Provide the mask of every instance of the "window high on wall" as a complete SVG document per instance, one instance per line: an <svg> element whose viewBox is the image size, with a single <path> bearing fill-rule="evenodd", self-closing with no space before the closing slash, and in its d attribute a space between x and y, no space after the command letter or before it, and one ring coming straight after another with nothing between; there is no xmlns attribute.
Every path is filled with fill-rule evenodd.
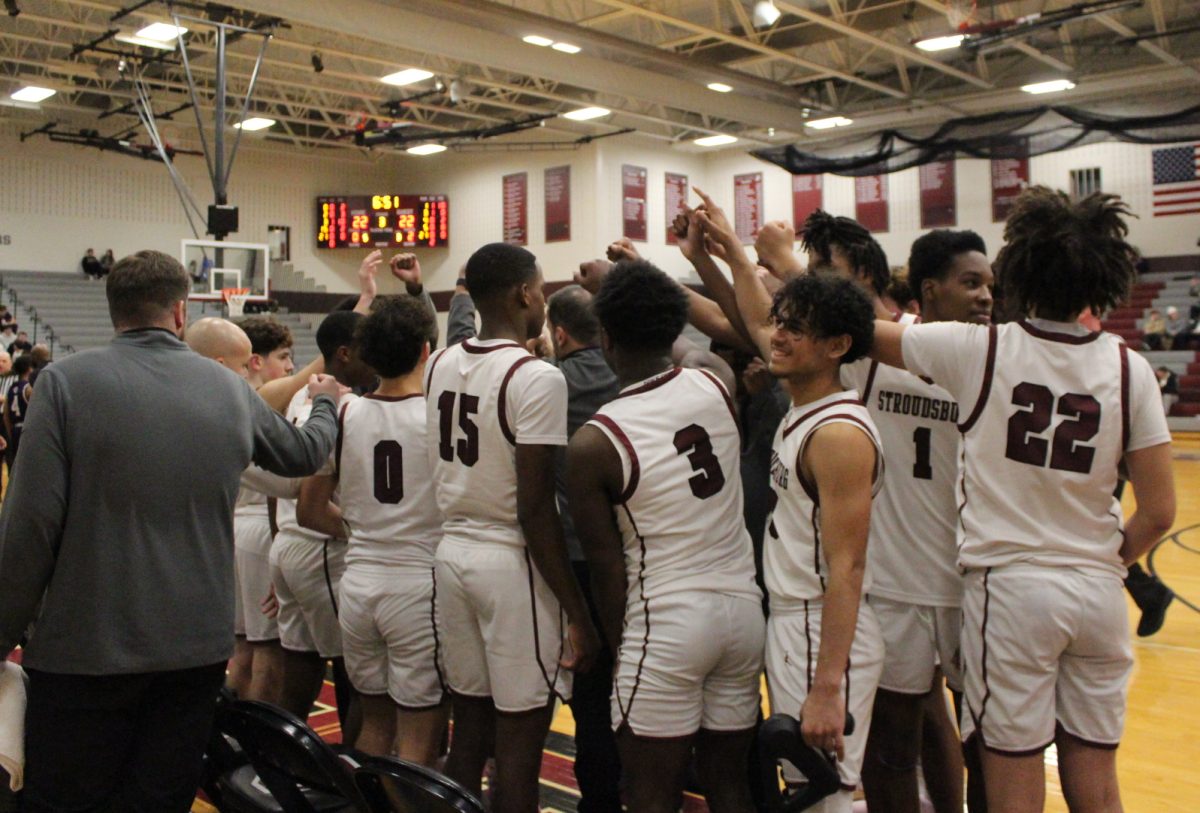
<svg viewBox="0 0 1200 813"><path fill-rule="evenodd" d="M1080 200L1094 193L1101 191L1101 169L1097 167L1070 170L1070 182L1071 196L1073 200Z"/></svg>

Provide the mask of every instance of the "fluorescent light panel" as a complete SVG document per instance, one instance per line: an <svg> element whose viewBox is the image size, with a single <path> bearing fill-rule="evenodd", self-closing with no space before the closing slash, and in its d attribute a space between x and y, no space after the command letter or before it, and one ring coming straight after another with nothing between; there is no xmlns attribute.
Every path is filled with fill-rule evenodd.
<svg viewBox="0 0 1200 813"><path fill-rule="evenodd" d="M834 116L805 122L805 126L818 130L846 126L854 123L851 119L839 116Z"/></svg>
<svg viewBox="0 0 1200 813"><path fill-rule="evenodd" d="M448 148L442 144L431 143L414 146L407 149L407 153L421 156L439 153L444 151Z"/></svg>
<svg viewBox="0 0 1200 813"><path fill-rule="evenodd" d="M554 41L552 39L538 35L531 34L523 37L523 41L529 44L541 47L546 47L552 45Z"/></svg>
<svg viewBox="0 0 1200 813"><path fill-rule="evenodd" d="M719 82L712 82L707 85L707 88L716 92L723 93L727 93L732 91L733 87L727 84Z"/></svg>
<svg viewBox="0 0 1200 813"><path fill-rule="evenodd" d="M17 101L33 103L38 103L55 95L57 91L53 89L30 85L11 93L10 98Z"/></svg>
<svg viewBox="0 0 1200 813"><path fill-rule="evenodd" d="M695 139L693 143L699 146L709 147L726 145L738 142L738 139L732 135L718 134Z"/></svg>
<svg viewBox="0 0 1200 813"><path fill-rule="evenodd" d="M1021 87L1022 91L1032 94L1040 94L1058 92L1068 90L1074 88L1075 84L1069 80L1065 79L1057 79L1038 83L1028 84Z"/></svg>
<svg viewBox="0 0 1200 813"><path fill-rule="evenodd" d="M173 39L164 41L142 37L136 34L125 32L119 32L114 35L114 39L124 43L168 51L175 50L177 46L177 41Z"/></svg>
<svg viewBox="0 0 1200 813"><path fill-rule="evenodd" d="M178 36L188 31L187 28L168 23L156 22L139 29L135 35L144 39L164 42L176 40Z"/></svg>
<svg viewBox="0 0 1200 813"><path fill-rule="evenodd" d="M587 107L561 114L566 118L577 121L584 121L605 116L610 114L611 110L601 107Z"/></svg>
<svg viewBox="0 0 1200 813"><path fill-rule="evenodd" d="M580 46L565 42L555 42L551 47L555 50L569 54L577 54L582 50Z"/></svg>
<svg viewBox="0 0 1200 813"><path fill-rule="evenodd" d="M915 43L916 47L922 50L931 52L958 48L966 37L961 34L950 35L919 40Z"/></svg>
<svg viewBox="0 0 1200 813"><path fill-rule="evenodd" d="M381 77L380 81L387 84L398 86L406 86L429 78L433 76L432 72L421 69L413 68L409 68Z"/></svg>
<svg viewBox="0 0 1200 813"><path fill-rule="evenodd" d="M754 4L753 13L753 20L756 25L760 27L765 27L773 24L780 18L781 13L772 0L760 0Z"/></svg>
<svg viewBox="0 0 1200 813"><path fill-rule="evenodd" d="M241 122L235 123L232 127L248 131L255 131L265 129L274 125L277 120L263 117L252 117Z"/></svg>

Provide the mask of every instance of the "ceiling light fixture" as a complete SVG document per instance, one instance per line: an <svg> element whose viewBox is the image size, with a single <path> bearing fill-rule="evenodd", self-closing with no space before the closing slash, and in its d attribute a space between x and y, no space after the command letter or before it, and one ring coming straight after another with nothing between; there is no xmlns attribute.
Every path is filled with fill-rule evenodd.
<svg viewBox="0 0 1200 813"><path fill-rule="evenodd" d="M430 155L442 152L448 148L445 145L433 143L427 143L414 146L407 149L407 153L420 156Z"/></svg>
<svg viewBox="0 0 1200 813"><path fill-rule="evenodd" d="M965 35L959 34L950 35L927 38L915 41L913 44L919 49L926 51L932 52L959 48L965 38Z"/></svg>
<svg viewBox="0 0 1200 813"><path fill-rule="evenodd" d="M246 131L256 131L265 129L272 126L277 122L274 119L262 117L253 117L244 120L233 125L234 129L240 129Z"/></svg>
<svg viewBox="0 0 1200 813"><path fill-rule="evenodd" d="M846 126L852 124L854 120L841 116L835 116L805 122L805 126L811 128L820 130Z"/></svg>
<svg viewBox="0 0 1200 813"><path fill-rule="evenodd" d="M1032 94L1041 94L1057 92L1069 90L1075 87L1075 83L1066 79L1058 79L1043 82L1024 85L1021 88L1022 91Z"/></svg>
<svg viewBox="0 0 1200 813"><path fill-rule="evenodd" d="M167 40L149 39L128 31L120 31L112 37L117 41L137 46L157 49L167 51L175 50L177 46L177 41L173 39Z"/></svg>
<svg viewBox="0 0 1200 813"><path fill-rule="evenodd" d="M580 46L565 42L555 42L551 47L555 50L569 54L577 54L582 50Z"/></svg>
<svg viewBox="0 0 1200 813"><path fill-rule="evenodd" d="M552 39L537 35L532 34L523 37L523 41L529 44L541 47L546 47L552 45L554 41Z"/></svg>
<svg viewBox="0 0 1200 813"><path fill-rule="evenodd" d="M584 121L609 115L611 112L609 109L601 107L587 107L561 114L566 118L577 121Z"/></svg>
<svg viewBox="0 0 1200 813"><path fill-rule="evenodd" d="M733 87L727 84L719 82L714 82L707 84L707 88L716 92L723 93L728 93L732 91Z"/></svg>
<svg viewBox="0 0 1200 813"><path fill-rule="evenodd" d="M16 101L34 103L38 103L56 94L56 90L39 86L34 86L30 85L22 88L12 93L9 97Z"/></svg>
<svg viewBox="0 0 1200 813"><path fill-rule="evenodd" d="M781 17L781 13L775 5L773 0L760 0L754 4L753 13L753 20L756 26L761 27L771 26Z"/></svg>
<svg viewBox="0 0 1200 813"><path fill-rule="evenodd" d="M735 143L739 140L732 135L720 134L696 138L693 143L699 146L706 147L720 146Z"/></svg>
<svg viewBox="0 0 1200 813"><path fill-rule="evenodd" d="M380 81L387 84L398 86L406 86L429 78L434 75L432 72L421 69L413 68L409 68L381 77Z"/></svg>
<svg viewBox="0 0 1200 813"><path fill-rule="evenodd" d="M140 29L136 32L136 36L149 40L153 40L163 42L176 40L179 36L187 32L187 28L168 23L160 22L154 22Z"/></svg>

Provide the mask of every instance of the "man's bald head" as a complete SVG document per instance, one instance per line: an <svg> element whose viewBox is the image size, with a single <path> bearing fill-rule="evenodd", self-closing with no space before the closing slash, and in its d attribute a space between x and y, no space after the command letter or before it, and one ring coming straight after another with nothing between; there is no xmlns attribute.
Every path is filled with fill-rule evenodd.
<svg viewBox="0 0 1200 813"><path fill-rule="evenodd" d="M188 326L185 336L186 342L192 350L201 355L216 361L244 378L248 377L248 364L252 349L250 340L244 331L234 323L225 319L213 317L203 318Z"/></svg>
<svg viewBox="0 0 1200 813"><path fill-rule="evenodd" d="M32 363L35 370L39 370L47 366L52 360L52 354L48 345L40 343L33 346L30 352Z"/></svg>

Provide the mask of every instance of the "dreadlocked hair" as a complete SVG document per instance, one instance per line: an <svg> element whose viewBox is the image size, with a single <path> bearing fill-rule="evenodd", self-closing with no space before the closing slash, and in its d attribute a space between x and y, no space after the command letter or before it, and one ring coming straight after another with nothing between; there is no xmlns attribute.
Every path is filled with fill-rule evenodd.
<svg viewBox="0 0 1200 813"><path fill-rule="evenodd" d="M890 270L885 253L866 228L851 218L832 215L818 208L805 221L801 236L801 247L806 250L813 249L825 263L831 262L831 247L835 245L845 254L854 272L865 275L873 291L879 296L885 293L891 278Z"/></svg>
<svg viewBox="0 0 1200 813"><path fill-rule="evenodd" d="M1095 193L1073 204L1066 194L1041 185L1028 188L1016 201L1004 227L1004 244L996 260L997 281L1015 313L1062 321L1071 320L1086 307L1098 315L1126 300L1134 279L1133 248L1125 239L1129 229L1123 217L1131 214L1126 203L1114 194Z"/></svg>

